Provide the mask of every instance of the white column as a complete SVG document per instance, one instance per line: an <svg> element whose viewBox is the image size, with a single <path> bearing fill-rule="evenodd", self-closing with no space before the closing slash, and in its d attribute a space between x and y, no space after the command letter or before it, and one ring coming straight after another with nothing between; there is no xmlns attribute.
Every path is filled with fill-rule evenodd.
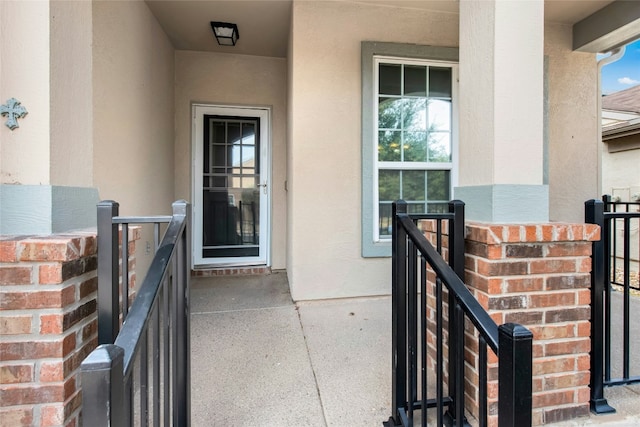
<svg viewBox="0 0 640 427"><path fill-rule="evenodd" d="M519 1L501 0L460 0L460 155L459 186L455 190L455 197L467 203L467 218L478 221L517 223L521 222L548 222L548 188L543 183L543 74L544 0Z"/></svg>

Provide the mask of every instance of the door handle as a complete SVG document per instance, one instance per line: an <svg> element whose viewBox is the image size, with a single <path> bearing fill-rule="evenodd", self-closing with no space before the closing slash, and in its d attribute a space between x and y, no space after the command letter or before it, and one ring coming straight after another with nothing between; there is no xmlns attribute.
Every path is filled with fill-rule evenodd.
<svg viewBox="0 0 640 427"><path fill-rule="evenodd" d="M262 184L257 184L257 187L262 187L264 194L267 195L267 185L266 181Z"/></svg>

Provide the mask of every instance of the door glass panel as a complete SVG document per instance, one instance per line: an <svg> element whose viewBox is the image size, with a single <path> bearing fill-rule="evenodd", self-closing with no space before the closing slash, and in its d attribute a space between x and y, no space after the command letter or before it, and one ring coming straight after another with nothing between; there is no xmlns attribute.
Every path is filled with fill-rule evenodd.
<svg viewBox="0 0 640 427"><path fill-rule="evenodd" d="M259 125L259 118L241 118L204 115L204 134L203 213L203 241L202 258L248 257L259 256L260 220L260 186L259 166L256 160L259 149L259 139L257 132Z"/></svg>

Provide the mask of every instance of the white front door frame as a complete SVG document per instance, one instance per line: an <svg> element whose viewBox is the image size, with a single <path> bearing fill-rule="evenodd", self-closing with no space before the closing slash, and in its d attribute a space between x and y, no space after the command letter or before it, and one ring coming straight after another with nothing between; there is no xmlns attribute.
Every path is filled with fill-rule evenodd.
<svg viewBox="0 0 640 427"><path fill-rule="evenodd" d="M213 104L192 103L192 180L191 184L193 205L192 268L200 269L207 268L256 265L270 266L271 262L271 170L271 107ZM207 258L203 257L203 244L202 240L203 232L203 176L202 172L204 124L204 115L256 118L260 118L260 184L260 220L259 255L255 257L239 257Z"/></svg>

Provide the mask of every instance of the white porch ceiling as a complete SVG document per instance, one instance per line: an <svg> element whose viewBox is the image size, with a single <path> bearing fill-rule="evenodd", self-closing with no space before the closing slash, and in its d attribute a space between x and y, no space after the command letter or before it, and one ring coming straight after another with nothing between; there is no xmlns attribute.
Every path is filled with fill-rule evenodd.
<svg viewBox="0 0 640 427"><path fill-rule="evenodd" d="M278 57L286 57L289 29L290 29L292 0L145 0L147 4L169 37L176 49ZM575 24L613 1L611 0L545 0L545 20L553 22ZM458 0L331 0L373 4L383 7L397 7L432 10L453 13L458 13ZM234 47L218 46L210 28L210 21L232 22L238 25L240 37L238 44Z"/></svg>

